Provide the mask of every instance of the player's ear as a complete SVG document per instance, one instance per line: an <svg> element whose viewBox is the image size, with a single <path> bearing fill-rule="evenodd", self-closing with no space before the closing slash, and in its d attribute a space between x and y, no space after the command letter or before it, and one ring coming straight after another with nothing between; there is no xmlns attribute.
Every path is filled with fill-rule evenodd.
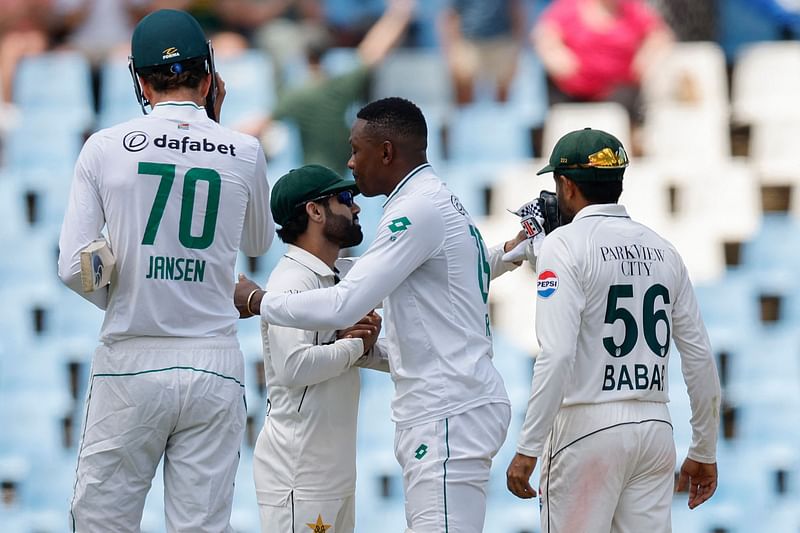
<svg viewBox="0 0 800 533"><path fill-rule="evenodd" d="M382 160L385 165L390 165L395 156L395 148L392 142L388 140L384 140L382 144Z"/></svg>
<svg viewBox="0 0 800 533"><path fill-rule="evenodd" d="M320 204L316 202L309 201L305 205L306 212L309 218L309 221L320 223L324 221L324 210Z"/></svg>

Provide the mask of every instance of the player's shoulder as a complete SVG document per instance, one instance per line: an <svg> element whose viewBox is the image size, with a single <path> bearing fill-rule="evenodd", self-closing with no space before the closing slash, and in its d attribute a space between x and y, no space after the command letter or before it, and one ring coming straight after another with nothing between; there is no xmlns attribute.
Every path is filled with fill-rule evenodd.
<svg viewBox="0 0 800 533"><path fill-rule="evenodd" d="M299 292L316 288L319 286L319 277L315 272L285 254L278 262L270 274L264 290L278 292Z"/></svg>
<svg viewBox="0 0 800 533"><path fill-rule="evenodd" d="M241 146L249 150L261 150L261 143L257 138L249 134L237 131L215 122L211 121L209 127L217 134L229 140L233 143Z"/></svg>

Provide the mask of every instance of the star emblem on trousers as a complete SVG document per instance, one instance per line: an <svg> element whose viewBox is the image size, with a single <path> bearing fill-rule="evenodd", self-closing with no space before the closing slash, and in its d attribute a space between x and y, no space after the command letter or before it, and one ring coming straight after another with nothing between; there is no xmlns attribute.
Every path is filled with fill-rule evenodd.
<svg viewBox="0 0 800 533"><path fill-rule="evenodd" d="M307 527L312 530L316 533L324 533L333 526L332 525L323 523L323 520L320 513L315 523L306 523Z"/></svg>

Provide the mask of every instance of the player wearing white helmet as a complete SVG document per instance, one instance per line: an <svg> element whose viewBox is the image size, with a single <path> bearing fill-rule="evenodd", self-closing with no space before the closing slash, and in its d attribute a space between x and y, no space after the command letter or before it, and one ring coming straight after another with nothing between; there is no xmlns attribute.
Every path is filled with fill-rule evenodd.
<svg viewBox="0 0 800 533"><path fill-rule="evenodd" d="M87 141L79 156L60 238L59 276L68 286L106 311L92 366L71 511L73 531L139 532L145 498L159 461L163 457L167 530L228 532L234 481L245 423L243 360L236 335L237 312L231 302L237 251L253 256L265 253L274 237L264 154L257 139L228 130L208 117L217 115L222 98L214 105L216 79L210 45L196 20L183 11L161 10L144 17L133 32L131 66L138 101L153 108L150 114L95 133ZM117 262L109 285L83 293L80 277L80 251L104 231Z"/></svg>
<svg viewBox="0 0 800 533"><path fill-rule="evenodd" d="M529 480L538 458L542 458L540 482L542 532L547 533L669 532L676 455L668 409L668 368L671 341L677 346L691 402L693 441L681 469L679 488L689 488L689 507L696 507L712 496L717 485L716 450L720 396L720 388L712 352L685 265L675 248L649 228L631 220L623 206L617 204L628 159L622 144L611 134L589 128L564 135L554 148L549 165L539 173L553 172L561 215L568 223L544 238L538 259L538 298L535 329L542 349L535 363L531 395L516 454L507 472L508 488L522 499L536 496Z"/></svg>

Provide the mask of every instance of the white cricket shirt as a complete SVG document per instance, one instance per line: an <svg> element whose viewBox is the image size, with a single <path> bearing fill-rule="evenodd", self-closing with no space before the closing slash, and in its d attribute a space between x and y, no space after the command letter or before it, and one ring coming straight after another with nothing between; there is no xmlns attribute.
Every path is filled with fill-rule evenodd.
<svg viewBox="0 0 800 533"><path fill-rule="evenodd" d="M269 193L263 149L255 138L226 129L207 117L204 109L191 102L166 102L157 104L150 114L95 133L86 142L77 161L60 239L59 276L71 288L106 311L99 340L109 342L139 336L209 337L235 334L238 315L232 300L235 281L235 263L239 249L251 257L265 253L273 239L274 227L269 207ZM116 259L116 272L109 290L81 293L79 251L100 235L104 227Z"/></svg>
<svg viewBox="0 0 800 533"><path fill-rule="evenodd" d="M668 403L668 372L670 340L674 341L680 355L683 375L688 387L692 413L693 442L689 452L689 458L706 463L715 461L720 396L720 387L710 344L683 259L672 245L649 228L631 220L623 206L614 204L588 205L576 215L572 223L559 228L545 238L538 261L536 332L542 350L535 362L531 396L518 447L519 453L539 458L559 407L629 400Z"/></svg>
<svg viewBox="0 0 800 533"><path fill-rule="evenodd" d="M261 303L261 315L268 323L310 329L338 329L350 326L383 301L385 328L392 379L395 383L395 394L392 403L393 419L401 429L447 417L487 403L509 403L502 379L492 363L492 342L487 303L490 278L514 267L501 261L502 246L488 251L471 217L428 165L424 164L411 171L387 198L375 240L336 287L309 291L299 294L266 293Z"/></svg>
<svg viewBox="0 0 800 533"><path fill-rule="evenodd" d="M270 325L262 319L261 324L269 409L254 452L254 469L256 490L259 504L283 506L292 493L295 500L324 500L345 498L354 494L356 477L356 434L360 380L358 366L376 366L367 364L368 356L363 356L363 342L359 339L336 339L336 330L315 331ZM265 288L277 292L299 292L334 285L334 272L321 260L304 249L289 244L287 252L274 269ZM380 350L371 350L369 354L380 360ZM384 358L378 368L389 371Z"/></svg>

